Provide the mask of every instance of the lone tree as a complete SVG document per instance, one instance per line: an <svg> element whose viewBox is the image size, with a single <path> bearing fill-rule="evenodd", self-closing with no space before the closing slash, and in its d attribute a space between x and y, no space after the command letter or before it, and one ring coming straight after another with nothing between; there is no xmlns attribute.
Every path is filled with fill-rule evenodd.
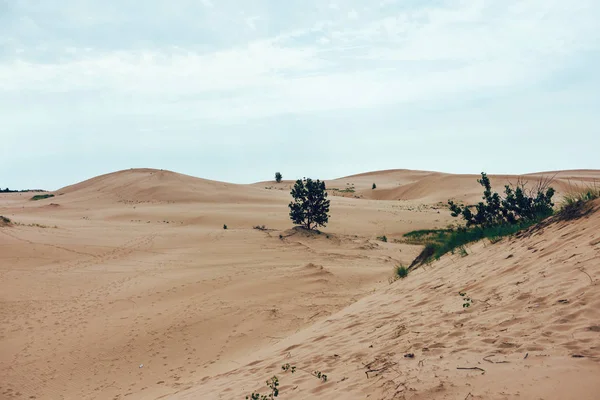
<svg viewBox="0 0 600 400"><path fill-rule="evenodd" d="M280 172L276 172L275 175L275 179L277 183L279 183L282 181L282 177L283 178L281 173Z"/></svg>
<svg viewBox="0 0 600 400"><path fill-rule="evenodd" d="M308 177L303 180L297 180L291 192L294 199L289 205L290 211L290 217L295 224L301 225L309 230L319 226L324 226L328 223L330 202L327 198L325 182L318 180L314 181Z"/></svg>

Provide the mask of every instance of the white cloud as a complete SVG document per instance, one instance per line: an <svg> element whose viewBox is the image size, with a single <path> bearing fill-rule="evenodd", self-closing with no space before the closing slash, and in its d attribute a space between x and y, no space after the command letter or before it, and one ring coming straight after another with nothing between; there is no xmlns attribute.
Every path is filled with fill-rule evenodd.
<svg viewBox="0 0 600 400"><path fill-rule="evenodd" d="M364 0L338 2L262 0L241 5L233 0L182 0L178 7L165 1L151 0L147 7L137 8L126 2L81 2L73 0L49 0L43 3L15 2L0 18L0 114L3 143L16 147L25 145L51 128L53 132L86 132L90 126L104 126L116 135L127 135L125 128L141 132L164 132L181 129L186 140L205 124L245 124L269 118L348 111L348 117L360 112L389 113L389 107L450 107L508 93L527 93L540 99L543 86L559 85L563 75L591 76L600 45L600 3L593 0L578 0L575 5L556 0L504 1L480 0L421 3L384 0L377 4ZM59 151L68 140L48 143Z"/></svg>

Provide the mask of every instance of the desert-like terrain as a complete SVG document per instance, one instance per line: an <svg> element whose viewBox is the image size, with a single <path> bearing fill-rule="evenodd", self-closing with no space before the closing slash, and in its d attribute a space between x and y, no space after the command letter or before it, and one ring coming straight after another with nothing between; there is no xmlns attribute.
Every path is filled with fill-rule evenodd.
<svg viewBox="0 0 600 400"><path fill-rule="evenodd" d="M422 247L401 242L403 233L418 229L443 228L455 222L445 205L448 198L472 204L482 197L476 176L405 170L380 171L326 181L331 201L331 222L318 234L296 229L288 217L291 181L238 185L201 179L163 170L131 169L101 176L51 192L55 197L31 202L32 193L0 193L0 214L13 222L0 226L0 399L242 399L254 391L266 392L265 380L277 374L283 399L598 399L600 388L600 210L578 220L554 222L493 244L486 240L468 246L468 256L450 255L414 271L405 279L390 283L394 266L410 264ZM532 185L551 176L559 198L574 186L600 180L600 170L578 170L523 175ZM490 175L496 191L520 177ZM327 383L310 375L315 370L328 374ZM464 308L461 290L472 299L472 307ZM298 367L294 374L280 370L287 363ZM386 234L388 242L376 239Z"/></svg>

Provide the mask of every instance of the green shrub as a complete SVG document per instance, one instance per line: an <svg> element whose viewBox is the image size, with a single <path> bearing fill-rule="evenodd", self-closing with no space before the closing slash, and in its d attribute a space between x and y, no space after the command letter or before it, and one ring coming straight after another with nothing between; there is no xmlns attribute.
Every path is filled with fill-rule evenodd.
<svg viewBox="0 0 600 400"><path fill-rule="evenodd" d="M407 277L409 272L408 268L402 265L400 265L395 268L395 276L400 279L403 279Z"/></svg>
<svg viewBox="0 0 600 400"><path fill-rule="evenodd" d="M54 197L54 194L43 194L41 195L37 195L33 196L30 200L34 201L41 200Z"/></svg>
<svg viewBox="0 0 600 400"><path fill-rule="evenodd" d="M388 239L386 235L381 236L377 237L377 239L384 242L388 242Z"/></svg>
<svg viewBox="0 0 600 400"><path fill-rule="evenodd" d="M283 177L281 173L280 172L276 172L275 175L275 179L277 183L281 183Z"/></svg>
<svg viewBox="0 0 600 400"><path fill-rule="evenodd" d="M525 221L538 221L553 214L553 207L552 198L556 191L550 186L550 180L543 179L532 190L528 190L525 183L519 181L515 187L509 185L505 185L505 196L501 197L498 193L492 192L491 183L486 173L482 172L478 183L484 188L483 201L474 206L460 206L449 199L448 203L452 217L462 217L466 222L467 227L476 226L486 227L491 226L510 225ZM475 214L471 209L475 208Z"/></svg>
<svg viewBox="0 0 600 400"><path fill-rule="evenodd" d="M228 228L228 227L225 223L223 226L224 231L225 230L229 229Z"/></svg>
<svg viewBox="0 0 600 400"><path fill-rule="evenodd" d="M373 183L372 186L372 190L375 190L377 187L375 183Z"/></svg>

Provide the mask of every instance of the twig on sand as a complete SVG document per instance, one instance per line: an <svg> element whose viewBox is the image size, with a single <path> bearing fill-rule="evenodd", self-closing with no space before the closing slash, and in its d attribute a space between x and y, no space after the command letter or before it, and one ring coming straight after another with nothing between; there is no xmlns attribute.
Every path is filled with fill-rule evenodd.
<svg viewBox="0 0 600 400"><path fill-rule="evenodd" d="M495 361L488 359L494 355L489 355L485 357L484 356L483 360L490 363L494 364L498 364L509 363L508 361Z"/></svg>
<svg viewBox="0 0 600 400"><path fill-rule="evenodd" d="M457 370L476 370L481 371L485 373L485 370L481 368L477 367L457 367Z"/></svg>
<svg viewBox="0 0 600 400"><path fill-rule="evenodd" d="M469 392L465 398L464 400L467 400L471 397L475 397L472 395L473 394Z"/></svg>
<svg viewBox="0 0 600 400"><path fill-rule="evenodd" d="M587 273L583 267L580 267L579 270L585 274L587 275L590 280L591 283L594 284L594 282L591 276Z"/></svg>

